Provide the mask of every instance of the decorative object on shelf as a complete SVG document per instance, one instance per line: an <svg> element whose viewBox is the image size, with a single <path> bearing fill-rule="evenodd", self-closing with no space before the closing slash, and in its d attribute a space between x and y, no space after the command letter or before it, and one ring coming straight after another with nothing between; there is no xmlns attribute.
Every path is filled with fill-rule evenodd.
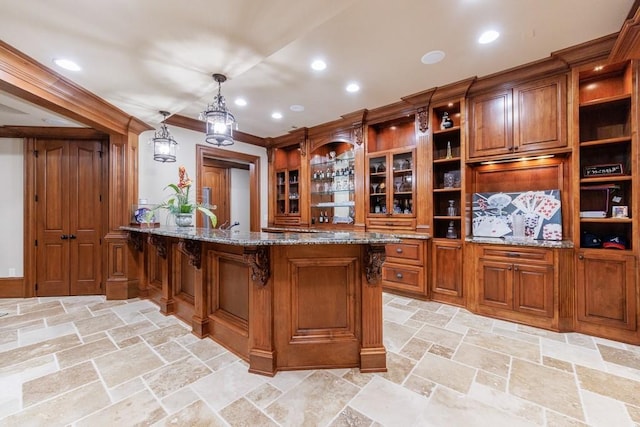
<svg viewBox="0 0 640 427"><path fill-rule="evenodd" d="M447 208L447 215L450 216L456 216L457 214L457 210L455 206L455 200L450 200L448 201L449 205Z"/></svg>
<svg viewBox="0 0 640 427"><path fill-rule="evenodd" d="M452 221L450 221L447 230L446 235L445 237L449 239L457 239L457 233L455 229L454 222Z"/></svg>
<svg viewBox="0 0 640 427"><path fill-rule="evenodd" d="M453 158L452 154L451 143L450 141L447 141L446 157L444 158L448 159L452 159Z"/></svg>
<svg viewBox="0 0 640 427"><path fill-rule="evenodd" d="M175 192L167 200L156 207L155 209L167 209L174 217L177 226L190 226L193 219L193 214L196 210L205 214L211 222L212 227L215 227L217 223L217 217L211 210L216 208L216 206L205 206L189 200L189 193L192 182L189 178L185 166L179 166L179 180L178 184L169 184L165 189L170 188Z"/></svg>
<svg viewBox="0 0 640 427"><path fill-rule="evenodd" d="M615 218L628 218L628 206L612 206L612 217Z"/></svg>
<svg viewBox="0 0 640 427"><path fill-rule="evenodd" d="M206 122L205 139L206 142L217 146L228 146L234 144L233 135L233 131L234 125L237 130L237 123L232 113L227 109L225 99L221 94L221 83L226 82L226 75L218 74L211 75L218 84L218 92L212 103L206 106L206 110L200 113L199 119Z"/></svg>
<svg viewBox="0 0 640 427"><path fill-rule="evenodd" d="M153 143L154 155L154 160L161 162L176 162L176 150L178 144L170 133L166 125L166 118L171 114L166 111L158 111L163 117L159 130L155 132L153 137L150 142Z"/></svg>
<svg viewBox="0 0 640 427"><path fill-rule="evenodd" d="M590 177L609 176L624 175L624 169L621 163L613 164L593 165L584 167L583 172L583 177L586 178Z"/></svg>
<svg viewBox="0 0 640 427"><path fill-rule="evenodd" d="M453 127L453 122L451 118L449 116L448 112L444 112L440 126L441 129L448 129Z"/></svg>
<svg viewBox="0 0 640 427"><path fill-rule="evenodd" d="M473 214L473 235L487 237L507 237L546 240L562 240L562 224L560 190L545 190L543 191L531 191L515 193L474 193L472 198Z"/></svg>
<svg viewBox="0 0 640 427"><path fill-rule="evenodd" d="M445 189L452 188L454 188L455 177L453 173L451 172L445 172L444 175L444 181L443 179L444 187Z"/></svg>

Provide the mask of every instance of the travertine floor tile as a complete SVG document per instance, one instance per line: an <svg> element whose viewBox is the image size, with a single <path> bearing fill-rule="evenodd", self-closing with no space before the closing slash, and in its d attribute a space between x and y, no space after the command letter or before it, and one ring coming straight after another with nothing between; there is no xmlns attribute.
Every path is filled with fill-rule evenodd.
<svg viewBox="0 0 640 427"><path fill-rule="evenodd" d="M469 389L476 373L475 369L441 357L426 353L422 360L418 364L413 371L414 374L462 393L466 393Z"/></svg>
<svg viewBox="0 0 640 427"><path fill-rule="evenodd" d="M282 395L282 391L281 391L269 383L265 383L247 394L246 396L252 403L260 408L263 408L267 406L280 396Z"/></svg>
<svg viewBox="0 0 640 427"><path fill-rule="evenodd" d="M290 426L315 425L327 425L357 393L359 389L352 384L330 373L322 371L317 371L308 377L298 385L282 395L266 408L265 412L281 425Z"/></svg>
<svg viewBox="0 0 640 427"><path fill-rule="evenodd" d="M144 390L136 394L92 414L76 423L76 427L89 427L115 425L149 425L165 417L167 414L157 401L148 390Z"/></svg>
<svg viewBox="0 0 640 427"><path fill-rule="evenodd" d="M513 358L509 381L509 392L521 398L551 409L579 420L585 420L581 402L574 375L519 359Z"/></svg>
<svg viewBox="0 0 640 427"><path fill-rule="evenodd" d="M114 386L162 366L164 363L146 344L142 343L95 358L94 361L106 385L110 388Z"/></svg>
<svg viewBox="0 0 640 427"><path fill-rule="evenodd" d="M579 383L582 388L635 406L640 407L640 382L617 376L611 374L586 367L580 366L576 366L576 371Z"/></svg>
<svg viewBox="0 0 640 427"><path fill-rule="evenodd" d="M443 329L444 328L437 327L430 325L425 325L416 333L415 337L425 341L429 341L448 348L455 350L463 339L464 335L459 333Z"/></svg>
<svg viewBox="0 0 640 427"><path fill-rule="evenodd" d="M99 340L73 347L63 351L58 352L56 356L60 365L62 368L70 366L80 362L88 360L111 352L117 350L117 348L112 341L106 338L104 338Z"/></svg>
<svg viewBox="0 0 640 427"><path fill-rule="evenodd" d="M76 334L70 334L64 336L55 338L48 340L17 348L1 353L0 354L0 369L14 364L21 363L27 360L40 357L45 355L52 354L58 351L79 345L80 341Z"/></svg>
<svg viewBox="0 0 640 427"><path fill-rule="evenodd" d="M488 372L505 378L507 377L510 365L510 357L504 354L500 353L481 347L462 343L454 355L453 360Z"/></svg>
<svg viewBox="0 0 640 427"><path fill-rule="evenodd" d="M417 331L418 330L393 322L385 321L383 324L383 336L384 344L387 350L397 352L408 342Z"/></svg>
<svg viewBox="0 0 640 427"><path fill-rule="evenodd" d="M352 408L348 407L341 412L338 416L330 425L330 427L342 427L365 426L370 426L373 422L372 420Z"/></svg>
<svg viewBox="0 0 640 427"><path fill-rule="evenodd" d="M97 332L105 331L120 326L124 324L120 318L113 313L109 312L101 315L76 321L74 322L79 333L83 336L91 335Z"/></svg>
<svg viewBox="0 0 640 427"><path fill-rule="evenodd" d="M599 427L608 427L612 426L621 427L633 427L634 424L629 415L624 404L622 402L594 393L587 391L582 391L583 404L585 409L586 420L590 426Z"/></svg>
<svg viewBox="0 0 640 427"><path fill-rule="evenodd" d="M180 359L170 364L143 375L143 379L158 398L162 398L196 381L212 372L208 367L195 357L191 356L184 359Z"/></svg>
<svg viewBox="0 0 640 427"><path fill-rule="evenodd" d="M95 381L99 379L94 367L89 361L81 364L25 382L22 384L23 406L27 407L66 392L73 389Z"/></svg>
<svg viewBox="0 0 640 427"><path fill-rule="evenodd" d="M464 338L465 343L502 353L516 357L536 362L540 361L540 350L539 346L526 342L499 335L474 330L470 330Z"/></svg>
<svg viewBox="0 0 640 427"><path fill-rule="evenodd" d="M278 427L278 424L244 398L241 398L232 403L220 411L221 416L232 426L238 426L273 427Z"/></svg>
<svg viewBox="0 0 640 427"><path fill-rule="evenodd" d="M636 370L640 370L640 353L628 350L616 348L601 344L598 344L597 347L603 359L608 362L627 367L632 368Z"/></svg>
<svg viewBox="0 0 640 427"><path fill-rule="evenodd" d="M155 424L156 427L179 427L183 426L196 427L225 427L228 425L222 420L202 401L196 401L174 414L169 416ZM249 426L253 424L245 424Z"/></svg>

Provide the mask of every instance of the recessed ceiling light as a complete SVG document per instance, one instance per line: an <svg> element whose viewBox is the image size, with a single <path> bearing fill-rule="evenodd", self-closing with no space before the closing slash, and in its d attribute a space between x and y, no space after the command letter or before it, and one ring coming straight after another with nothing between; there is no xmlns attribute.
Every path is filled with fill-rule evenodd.
<svg viewBox="0 0 640 427"><path fill-rule="evenodd" d="M271 115L272 118L275 119L280 119L284 116L279 112L273 112Z"/></svg>
<svg viewBox="0 0 640 427"><path fill-rule="evenodd" d="M311 63L311 67L313 70L320 71L326 69L327 65L323 60L317 59Z"/></svg>
<svg viewBox="0 0 640 427"><path fill-rule="evenodd" d="M234 102L236 106L245 106L247 105L247 101L243 98L236 98Z"/></svg>
<svg viewBox="0 0 640 427"><path fill-rule="evenodd" d="M304 106L295 104L289 107L291 111L297 112L301 112L304 111Z"/></svg>
<svg viewBox="0 0 640 427"><path fill-rule="evenodd" d="M485 44L490 43L494 41L498 38L500 34L497 31L493 30L488 30L481 34L481 35L478 40L478 43L483 44Z"/></svg>
<svg viewBox="0 0 640 427"><path fill-rule="evenodd" d="M66 59L54 59L53 62L60 67L67 70L72 71L80 71L82 68L76 63L70 60Z"/></svg>
<svg viewBox="0 0 640 427"><path fill-rule="evenodd" d="M428 65L437 63L443 60L445 56L445 54L443 51L439 50L433 50L423 55L421 59L421 62Z"/></svg>
<svg viewBox="0 0 640 427"><path fill-rule="evenodd" d="M605 68L603 67L605 66L599 65L594 67L594 71L601 71Z"/></svg>
<svg viewBox="0 0 640 427"><path fill-rule="evenodd" d="M345 89L347 91L352 93L357 92L360 90L360 86L356 83L354 82L348 84Z"/></svg>

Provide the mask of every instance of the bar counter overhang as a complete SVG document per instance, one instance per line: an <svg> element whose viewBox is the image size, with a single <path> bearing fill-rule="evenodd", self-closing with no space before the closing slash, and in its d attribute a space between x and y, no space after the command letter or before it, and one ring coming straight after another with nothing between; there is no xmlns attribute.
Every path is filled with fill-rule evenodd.
<svg viewBox="0 0 640 427"><path fill-rule="evenodd" d="M395 236L374 233L356 232L314 233L278 233L221 231L189 227L138 227L126 226L120 228L129 232L130 261L137 264L138 279L129 284L138 287L140 297L150 299L158 304L162 313L175 315L191 325L193 334L201 338L210 337L249 363L249 372L273 376L279 370L359 367L361 372L386 372L386 352L383 341L381 270L385 257L385 244L400 242Z"/></svg>

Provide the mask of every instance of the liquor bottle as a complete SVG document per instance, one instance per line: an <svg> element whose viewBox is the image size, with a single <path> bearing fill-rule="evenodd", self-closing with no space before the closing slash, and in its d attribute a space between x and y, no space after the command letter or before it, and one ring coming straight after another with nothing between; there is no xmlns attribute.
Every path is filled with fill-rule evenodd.
<svg viewBox="0 0 640 427"><path fill-rule="evenodd" d="M454 222L452 221L450 221L447 230L446 234L446 238L452 239L456 239L457 237L457 233L454 226Z"/></svg>

